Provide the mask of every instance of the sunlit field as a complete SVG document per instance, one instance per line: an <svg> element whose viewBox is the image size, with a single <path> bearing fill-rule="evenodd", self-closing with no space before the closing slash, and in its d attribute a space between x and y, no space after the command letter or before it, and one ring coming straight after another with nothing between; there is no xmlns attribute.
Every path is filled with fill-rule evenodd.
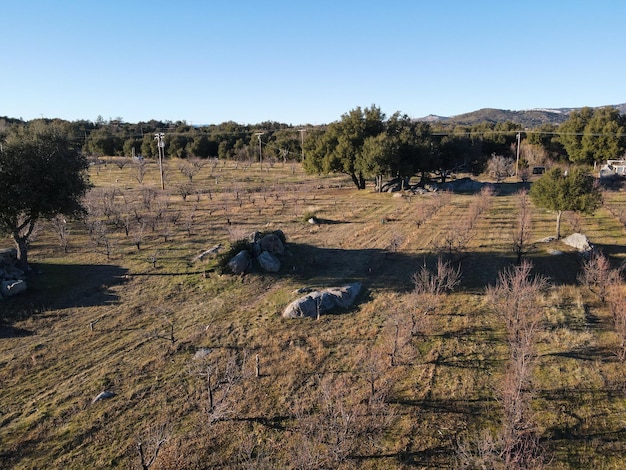
<svg viewBox="0 0 626 470"><path fill-rule="evenodd" d="M159 469L245 468L479 468L484 455L498 453L497 440L503 425L503 379L510 354L504 322L485 297L487 287L495 285L499 273L516 262L512 236L518 220L518 193L524 184L511 180L494 186L493 193L375 193L371 187L358 192L347 177L306 175L298 163L207 161L193 171L187 161L166 161L163 191L157 164L105 158L89 167L93 188L86 200L89 213L85 220L42 223L28 253L33 269L26 294L0 301L0 468L142 468ZM558 241L539 242L555 233L555 214L531 206L531 235L523 256L550 285L539 298L542 315L535 343L537 358L527 387L532 412L530 419L545 469L622 469L626 461L626 381L612 316L605 302L578 281L584 260L574 249ZM582 233L618 267L626 258L625 195L617 190L604 193L605 205L591 216L569 214L563 217L562 234ZM220 257L194 258L220 243L223 253L253 232L283 231L288 245L278 273L228 274ZM317 318L283 319L282 310L300 295L297 290L337 286L360 281L365 288L354 308ZM461 270L460 281L426 312L415 293L415 272L435 267L439 256ZM112 392L109 398L93 401L103 391Z"/></svg>

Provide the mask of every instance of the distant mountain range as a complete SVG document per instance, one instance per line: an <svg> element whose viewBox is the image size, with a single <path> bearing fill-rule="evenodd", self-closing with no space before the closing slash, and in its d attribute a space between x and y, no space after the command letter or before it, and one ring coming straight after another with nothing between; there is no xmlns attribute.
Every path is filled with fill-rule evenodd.
<svg viewBox="0 0 626 470"><path fill-rule="evenodd" d="M517 111L488 108L484 108L479 110L450 117L446 117L434 115L429 115L416 120L425 122L458 125L475 125L483 122L496 123L509 121L521 125L525 128L533 128L546 123L554 124L558 125L567 120L571 112L583 108L552 108L536 109ZM616 105L607 105L614 107L622 114L626 114L626 103Z"/></svg>

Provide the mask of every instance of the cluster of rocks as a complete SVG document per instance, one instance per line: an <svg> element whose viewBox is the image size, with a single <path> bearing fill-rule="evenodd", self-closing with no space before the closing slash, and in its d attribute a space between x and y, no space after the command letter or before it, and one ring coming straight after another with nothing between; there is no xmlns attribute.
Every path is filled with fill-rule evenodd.
<svg viewBox="0 0 626 470"><path fill-rule="evenodd" d="M241 250L232 258L227 263L228 269L234 274L242 274L251 270L256 263L263 272L279 272L281 265L279 257L283 256L286 252L284 232L277 230L272 232L264 234L257 231L252 233L249 237L249 248Z"/></svg>
<svg viewBox="0 0 626 470"><path fill-rule="evenodd" d="M339 287L328 288L323 290L309 292L307 295L299 298L288 305L283 312L282 318L295 318L308 317L317 318L323 314L331 313L339 309L349 309L355 302L362 288L362 284L358 282Z"/></svg>
<svg viewBox="0 0 626 470"><path fill-rule="evenodd" d="M16 267L17 261L17 250L14 248L8 248L6 249L0 249L0 299L7 297L11 297L26 291L25 272Z"/></svg>

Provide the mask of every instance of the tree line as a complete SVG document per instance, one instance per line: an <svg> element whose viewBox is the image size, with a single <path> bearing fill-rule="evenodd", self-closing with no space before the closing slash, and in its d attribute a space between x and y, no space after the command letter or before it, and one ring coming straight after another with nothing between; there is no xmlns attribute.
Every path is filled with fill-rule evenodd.
<svg viewBox="0 0 626 470"><path fill-rule="evenodd" d="M11 128L24 126L36 122L64 129L74 146L78 148L88 157L126 156L141 155L147 157L158 157L156 133L164 133L165 156L173 158L191 158L248 159L259 154L259 143L258 134L262 133L263 154L267 159L299 160L301 153L301 139L300 127L269 121L253 125L245 125L230 121L219 124L202 126L194 126L184 121L175 122L151 120L146 122L127 123L120 119L106 121L100 118L94 122L86 120L68 121L57 119L38 119L28 122L4 117L0 119L0 140Z"/></svg>
<svg viewBox="0 0 626 470"><path fill-rule="evenodd" d="M477 174L485 170L488 160L493 156L518 157L521 144L526 150L518 164L527 168L530 162L557 161L578 164L591 164L623 156L626 149L626 117L613 108L585 108L572 112L567 121L558 126L545 124L529 131L512 122L496 123L485 122L477 125L448 127L444 124L432 125L412 119L398 112L388 118L375 105L364 109L357 107L323 129L314 129L304 142L304 166L309 172L326 173L343 173L350 176L357 188L363 189L367 178L375 178L377 183L385 176L407 180L416 175L423 179L435 175L444 182L449 175L460 170Z"/></svg>
<svg viewBox="0 0 626 470"><path fill-rule="evenodd" d="M211 158L244 160L265 159L269 161L304 161L305 167L310 173L343 173L350 176L358 189L364 188L366 179L388 177L410 178L416 175L423 179L433 175L444 181L451 174L461 169L476 174L485 170L489 158L495 155L516 158L519 143L525 151L519 163L523 166L548 160L591 164L623 156L626 149L626 117L613 108L584 108L572 112L567 120L560 125L543 124L533 129L523 129L521 125L510 122L485 122L473 125L458 125L418 121L398 111L388 117L376 105L364 108L358 107L342 115L338 120L326 125L298 126L271 121L250 125L239 124L233 121L203 126L194 126L184 121L155 121L128 123L119 118L106 121L100 117L95 121L36 120L64 129L74 146L90 157L142 155L155 158L158 154L155 132L164 132L165 156L175 158ZM25 125L25 121L0 117L0 139L12 127Z"/></svg>

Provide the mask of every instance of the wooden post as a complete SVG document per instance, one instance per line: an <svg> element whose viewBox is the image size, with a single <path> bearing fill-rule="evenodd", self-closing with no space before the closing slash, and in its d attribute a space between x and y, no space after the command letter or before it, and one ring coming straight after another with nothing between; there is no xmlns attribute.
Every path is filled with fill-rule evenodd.
<svg viewBox="0 0 626 470"><path fill-rule="evenodd" d="M211 374L210 370L207 374L207 384L208 390L209 404L209 408L212 412L213 410L213 397L211 381Z"/></svg>

